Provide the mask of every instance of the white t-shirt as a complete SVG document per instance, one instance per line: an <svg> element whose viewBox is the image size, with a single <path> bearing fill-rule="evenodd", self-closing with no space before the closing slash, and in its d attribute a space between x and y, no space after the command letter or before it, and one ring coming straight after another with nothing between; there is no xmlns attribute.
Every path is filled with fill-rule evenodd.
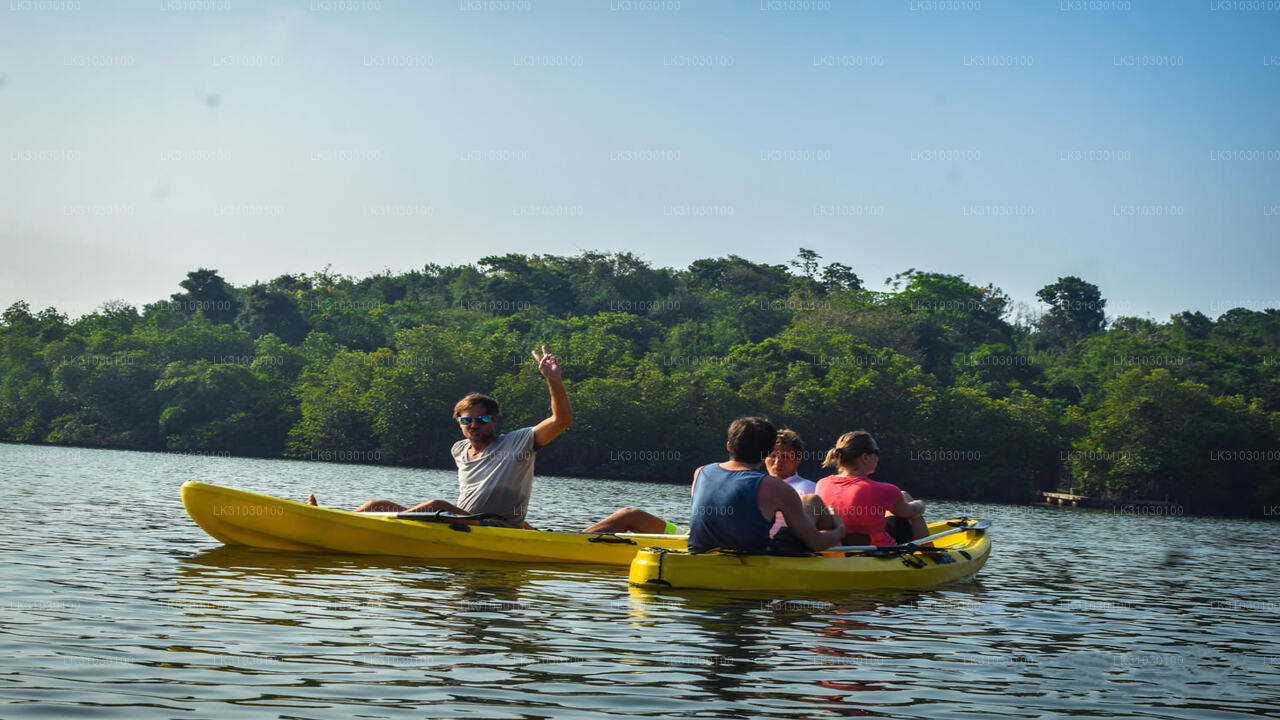
<svg viewBox="0 0 1280 720"><path fill-rule="evenodd" d="M813 494L816 492L816 482L801 478L798 474L784 480L791 487L796 490L798 495ZM786 525L785 521L781 512L775 514L775 522L773 526L770 530L771 537L777 533L779 529Z"/></svg>
<svg viewBox="0 0 1280 720"><path fill-rule="evenodd" d="M453 445L452 454L458 467L459 491L458 507L472 514L495 513L506 517L512 527L522 527L531 493L536 449L534 445L534 429L529 427L499 435L476 459L468 459L470 440L462 439Z"/></svg>
<svg viewBox="0 0 1280 720"><path fill-rule="evenodd" d="M798 494L803 495L816 493L816 482L805 479L797 475L794 475L784 481L796 490Z"/></svg>

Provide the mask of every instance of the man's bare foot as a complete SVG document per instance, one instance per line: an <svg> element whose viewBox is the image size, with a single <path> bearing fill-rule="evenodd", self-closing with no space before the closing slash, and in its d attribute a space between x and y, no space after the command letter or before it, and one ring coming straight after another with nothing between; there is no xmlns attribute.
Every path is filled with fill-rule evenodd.
<svg viewBox="0 0 1280 720"><path fill-rule="evenodd" d="M307 504L313 506L318 506L315 494L312 493L308 495Z"/></svg>

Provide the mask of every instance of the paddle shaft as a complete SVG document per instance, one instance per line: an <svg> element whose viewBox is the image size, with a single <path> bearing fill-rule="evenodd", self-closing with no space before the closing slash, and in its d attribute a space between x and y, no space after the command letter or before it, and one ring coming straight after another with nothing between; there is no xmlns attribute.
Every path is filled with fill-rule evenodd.
<svg viewBox="0 0 1280 720"><path fill-rule="evenodd" d="M989 521L981 521L973 524L954 528L927 537L921 538L905 544L886 546L867 545L861 546L840 546L828 548L820 552L845 551L897 550L918 549L920 544L973 529L984 529L989 526Z"/></svg>
<svg viewBox="0 0 1280 720"><path fill-rule="evenodd" d="M501 516L494 514L485 514L462 516L443 514L436 512L358 512L363 516L386 517L409 520L447 522L473 520L495 519L502 520Z"/></svg>
<svg viewBox="0 0 1280 720"><path fill-rule="evenodd" d="M379 517L387 517L410 520L447 522L451 521L481 519L499 519L496 515L488 514L473 516L458 516L440 515L435 512L359 512L360 515ZM683 535L675 535L659 533L636 533L622 532L620 533L587 533L614 535L622 537L647 538L688 538L687 534Z"/></svg>
<svg viewBox="0 0 1280 720"><path fill-rule="evenodd" d="M361 512L361 515L380 517L391 517L399 519L438 521L442 522L462 520L481 519L497 519L498 516L490 514L474 516L457 516L439 515L434 512ZM623 537L646 538L687 538L687 535L675 535L659 533L636 533L622 532L620 533L587 533L591 534L607 534Z"/></svg>
<svg viewBox="0 0 1280 720"><path fill-rule="evenodd" d="M830 552L919 549L920 544L973 529L984 529L989 526L989 521L977 521L970 525L952 528L943 532L915 540L910 543L888 546L865 545L861 546L840 546L828 548L821 552ZM498 516L491 514L468 516L449 516L434 512L361 512L362 515L424 521L447 522L461 520L472 520L498 518ZM630 533L608 533L622 536L639 537L673 537L665 534Z"/></svg>

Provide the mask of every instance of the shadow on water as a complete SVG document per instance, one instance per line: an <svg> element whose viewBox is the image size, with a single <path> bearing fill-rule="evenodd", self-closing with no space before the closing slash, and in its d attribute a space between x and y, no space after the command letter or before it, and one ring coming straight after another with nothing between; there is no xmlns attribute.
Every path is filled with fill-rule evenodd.
<svg viewBox="0 0 1280 720"><path fill-rule="evenodd" d="M197 599L227 593L253 598L287 600L304 605L307 598L326 601L338 598L354 598L355 604L398 609L431 608L436 614L445 603L455 609L519 609L529 596L530 588L549 582L626 580L618 569L604 566L562 565L520 565L487 560L450 560L447 565L424 565L421 559L386 556L359 556L332 554L279 552L241 547L224 546L205 550L179 560L174 592Z"/></svg>
<svg viewBox="0 0 1280 720"><path fill-rule="evenodd" d="M414 558L393 556L336 554L278 551L240 546L223 545L180 556L180 569L195 572L206 572L189 566L194 565L209 569L252 571L256 570L269 574L276 572L292 573L302 571L333 569L348 569L353 567L397 569L422 565L423 561Z"/></svg>
<svg viewBox="0 0 1280 720"><path fill-rule="evenodd" d="M613 597L626 581L620 569L601 566L561 565L512 565L491 561L452 561L444 567L409 558L283 553L222 546L180 559L167 605L177 613L172 634L183 639L167 649L187 660L204 656L204 668L273 674L280 697L294 696L280 687L341 685L347 687L377 681L383 707L414 708L426 698L467 703L484 702L489 695L501 695L505 704L544 708L559 701L539 694L564 684L566 671L600 646L582 635L583 628L602 624L621 614Z"/></svg>
<svg viewBox="0 0 1280 720"><path fill-rule="evenodd" d="M802 717L865 716L884 712L883 701L863 708L859 700L868 692L888 694L901 679L896 674L899 633L928 625L928 618L972 612L983 600L986 591L977 580L935 588L902 590L815 592L804 593L738 592L729 597L715 591L630 589L629 623L647 636L685 649L696 647L700 653L665 659L669 663L690 666L700 671L692 686L730 707L741 704L744 687L752 686L754 694L808 710ZM754 717L752 708L746 707L725 716ZM808 686L811 692L796 693L797 685Z"/></svg>

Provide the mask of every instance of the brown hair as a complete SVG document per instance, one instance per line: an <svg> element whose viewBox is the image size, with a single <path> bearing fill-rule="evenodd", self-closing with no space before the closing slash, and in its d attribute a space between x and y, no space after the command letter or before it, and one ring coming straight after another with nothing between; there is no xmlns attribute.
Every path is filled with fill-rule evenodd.
<svg viewBox="0 0 1280 720"><path fill-rule="evenodd" d="M498 402L491 397L478 393L470 393L457 402L454 408L453 417L457 418L465 411L476 405L483 405L486 413L493 416L497 416L500 414Z"/></svg>
<svg viewBox="0 0 1280 720"><path fill-rule="evenodd" d="M871 435L867 431L859 430L843 434L837 441L835 446L828 451L822 467L838 466L840 462L850 463L860 455L875 449L875 444Z"/></svg>
<svg viewBox="0 0 1280 720"><path fill-rule="evenodd" d="M770 421L761 417L745 417L734 420L728 428L728 444L731 459L739 462L755 464L764 460L774 448L778 433Z"/></svg>
<svg viewBox="0 0 1280 720"><path fill-rule="evenodd" d="M786 444L791 446L795 452L804 452L804 444L799 435L794 431L790 429L783 429L778 431L775 445L779 445Z"/></svg>

